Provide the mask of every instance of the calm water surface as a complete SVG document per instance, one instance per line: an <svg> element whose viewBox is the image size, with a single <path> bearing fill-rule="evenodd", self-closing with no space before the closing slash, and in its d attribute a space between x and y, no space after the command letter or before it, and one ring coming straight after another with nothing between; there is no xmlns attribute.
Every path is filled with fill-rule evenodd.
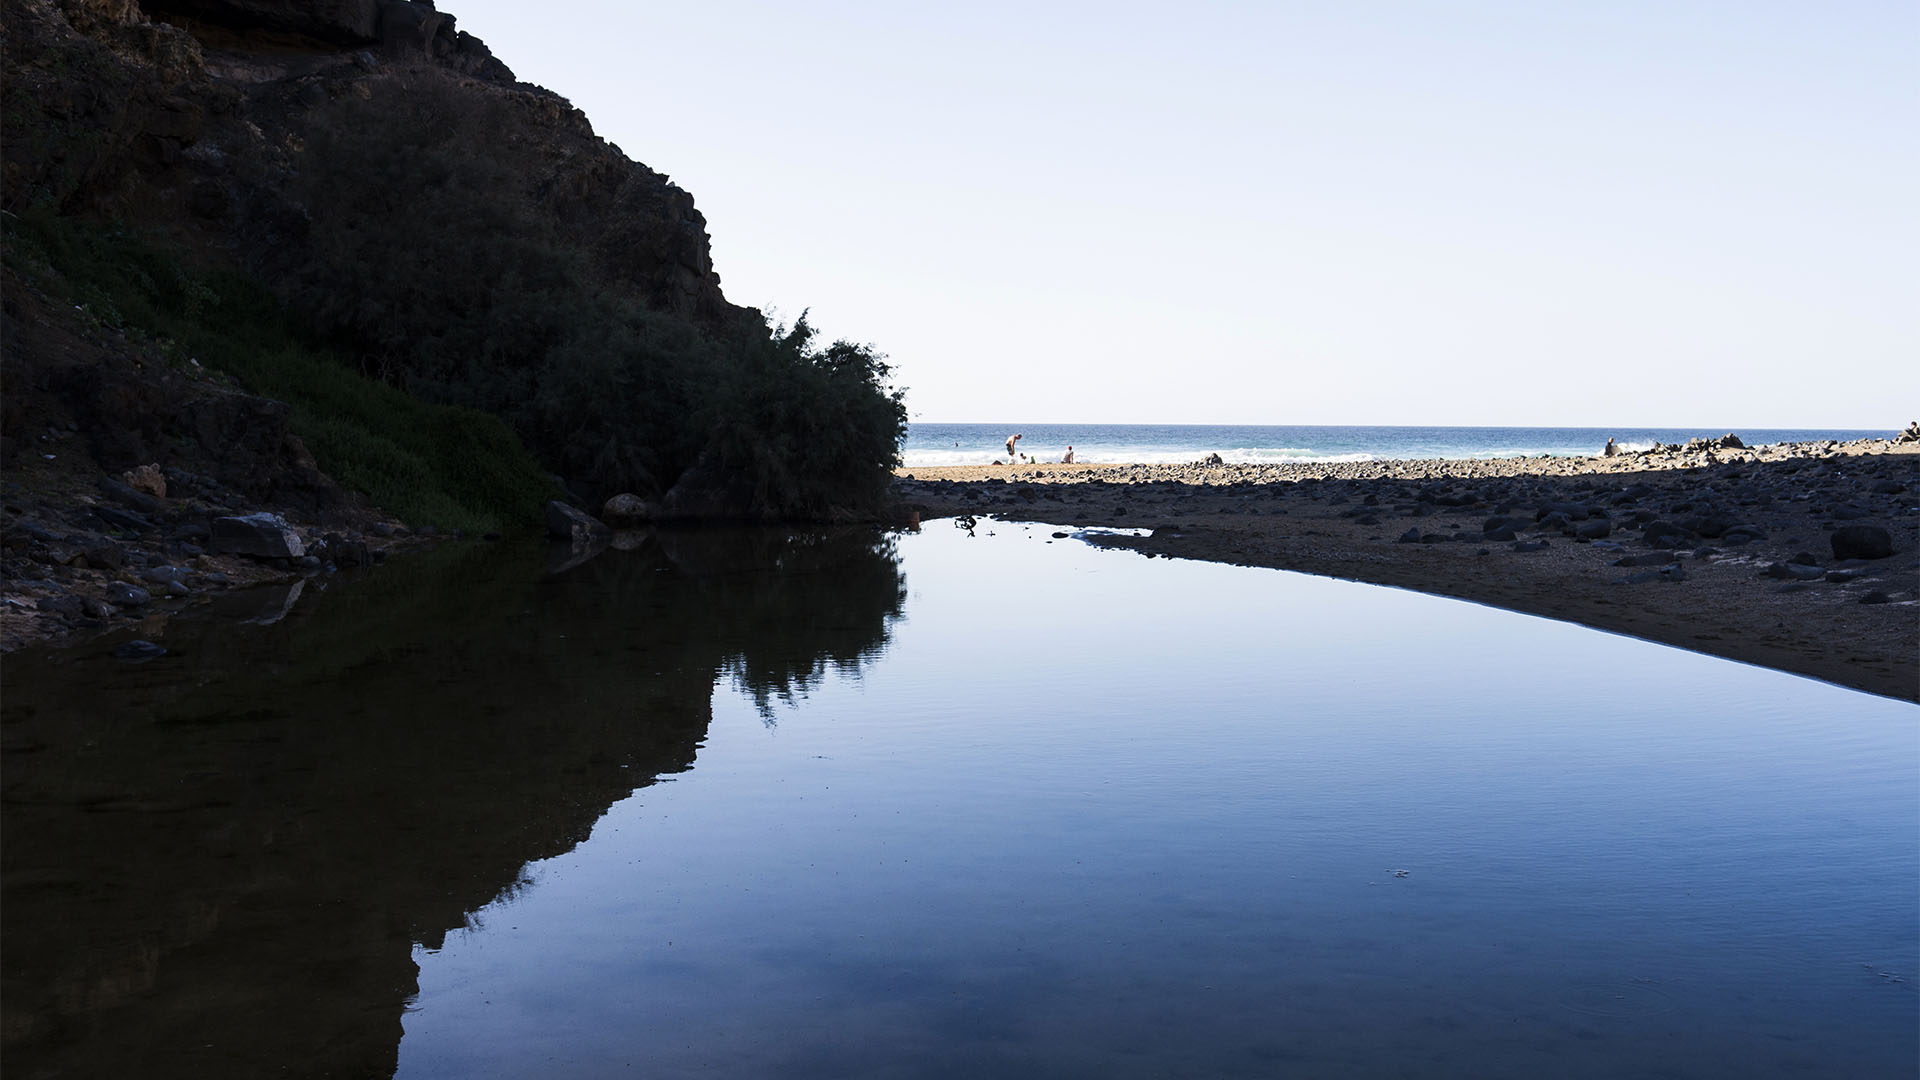
<svg viewBox="0 0 1920 1080"><path fill-rule="evenodd" d="M8 664L5 961L9 1075L855 1076L1912 1077L1920 1056L1920 709L1803 679L1458 602L1278 572L1147 559L1022 526L983 523L974 537L941 522L900 536L671 535L543 574L521 553L472 548L298 601L265 627L165 627L173 656L139 666L73 653Z"/></svg>

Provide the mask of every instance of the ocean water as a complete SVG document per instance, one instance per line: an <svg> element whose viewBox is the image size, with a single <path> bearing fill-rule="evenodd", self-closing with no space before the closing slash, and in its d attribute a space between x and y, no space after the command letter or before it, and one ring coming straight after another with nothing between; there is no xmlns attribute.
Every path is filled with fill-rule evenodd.
<svg viewBox="0 0 1920 1080"><path fill-rule="evenodd" d="M1005 442L1010 434L1023 434L1017 450L1039 462L1059 462L1070 445L1078 463L1186 464L1216 453L1229 463L1258 464L1596 455L1610 437L1628 451L1734 432L1749 445L1891 436L1889 430L1824 429L1476 427L1219 425L1129 425L1067 424L1053 425L912 423L902 452L907 466L983 465L1006 460Z"/></svg>

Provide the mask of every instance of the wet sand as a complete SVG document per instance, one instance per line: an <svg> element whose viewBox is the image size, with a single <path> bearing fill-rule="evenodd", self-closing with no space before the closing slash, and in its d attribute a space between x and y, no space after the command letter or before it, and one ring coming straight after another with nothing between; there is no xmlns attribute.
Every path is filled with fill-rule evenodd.
<svg viewBox="0 0 1920 1080"><path fill-rule="evenodd" d="M1112 464L902 468L895 471L897 498L923 519L974 516L1060 525L1144 529L1148 535L1099 540L1146 554L1285 569L1428 592L1567 621L1812 677L1885 696L1920 702L1920 443L1864 440L1760 447L1698 447L1603 457L1264 465L1142 465ZM1854 545L1874 546L1874 530L1884 530L1894 554L1879 557Z"/></svg>

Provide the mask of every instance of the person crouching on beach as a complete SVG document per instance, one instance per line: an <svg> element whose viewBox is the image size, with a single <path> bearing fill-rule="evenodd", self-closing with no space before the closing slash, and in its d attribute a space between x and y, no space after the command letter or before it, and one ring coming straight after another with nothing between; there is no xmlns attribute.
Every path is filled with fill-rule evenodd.
<svg viewBox="0 0 1920 1080"><path fill-rule="evenodd" d="M1072 446L1069 444L1062 459L1062 463L1072 464L1074 460L1074 452Z"/></svg>
<svg viewBox="0 0 1920 1080"><path fill-rule="evenodd" d="M1006 446L1010 464L1016 461L1016 443L1023 438L1023 434L1012 434L1006 441Z"/></svg>

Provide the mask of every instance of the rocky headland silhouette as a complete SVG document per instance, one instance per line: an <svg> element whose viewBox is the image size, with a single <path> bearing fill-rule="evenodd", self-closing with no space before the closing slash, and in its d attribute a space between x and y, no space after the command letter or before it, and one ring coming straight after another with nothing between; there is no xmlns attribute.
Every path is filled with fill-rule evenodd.
<svg viewBox="0 0 1920 1080"><path fill-rule="evenodd" d="M361 0L315 5L259 0L4 0L4 236L5 382L0 448L6 512L0 647L86 632L239 585L367 562L415 537L538 530L549 502L597 511L615 494L662 516L714 520L871 520L881 513L906 414L883 357L867 345L819 342L804 317L781 326L723 296L703 217L689 193L603 139L563 96L524 81L430 0ZM224 521L273 513L267 546L230 550L217 542Z"/></svg>

